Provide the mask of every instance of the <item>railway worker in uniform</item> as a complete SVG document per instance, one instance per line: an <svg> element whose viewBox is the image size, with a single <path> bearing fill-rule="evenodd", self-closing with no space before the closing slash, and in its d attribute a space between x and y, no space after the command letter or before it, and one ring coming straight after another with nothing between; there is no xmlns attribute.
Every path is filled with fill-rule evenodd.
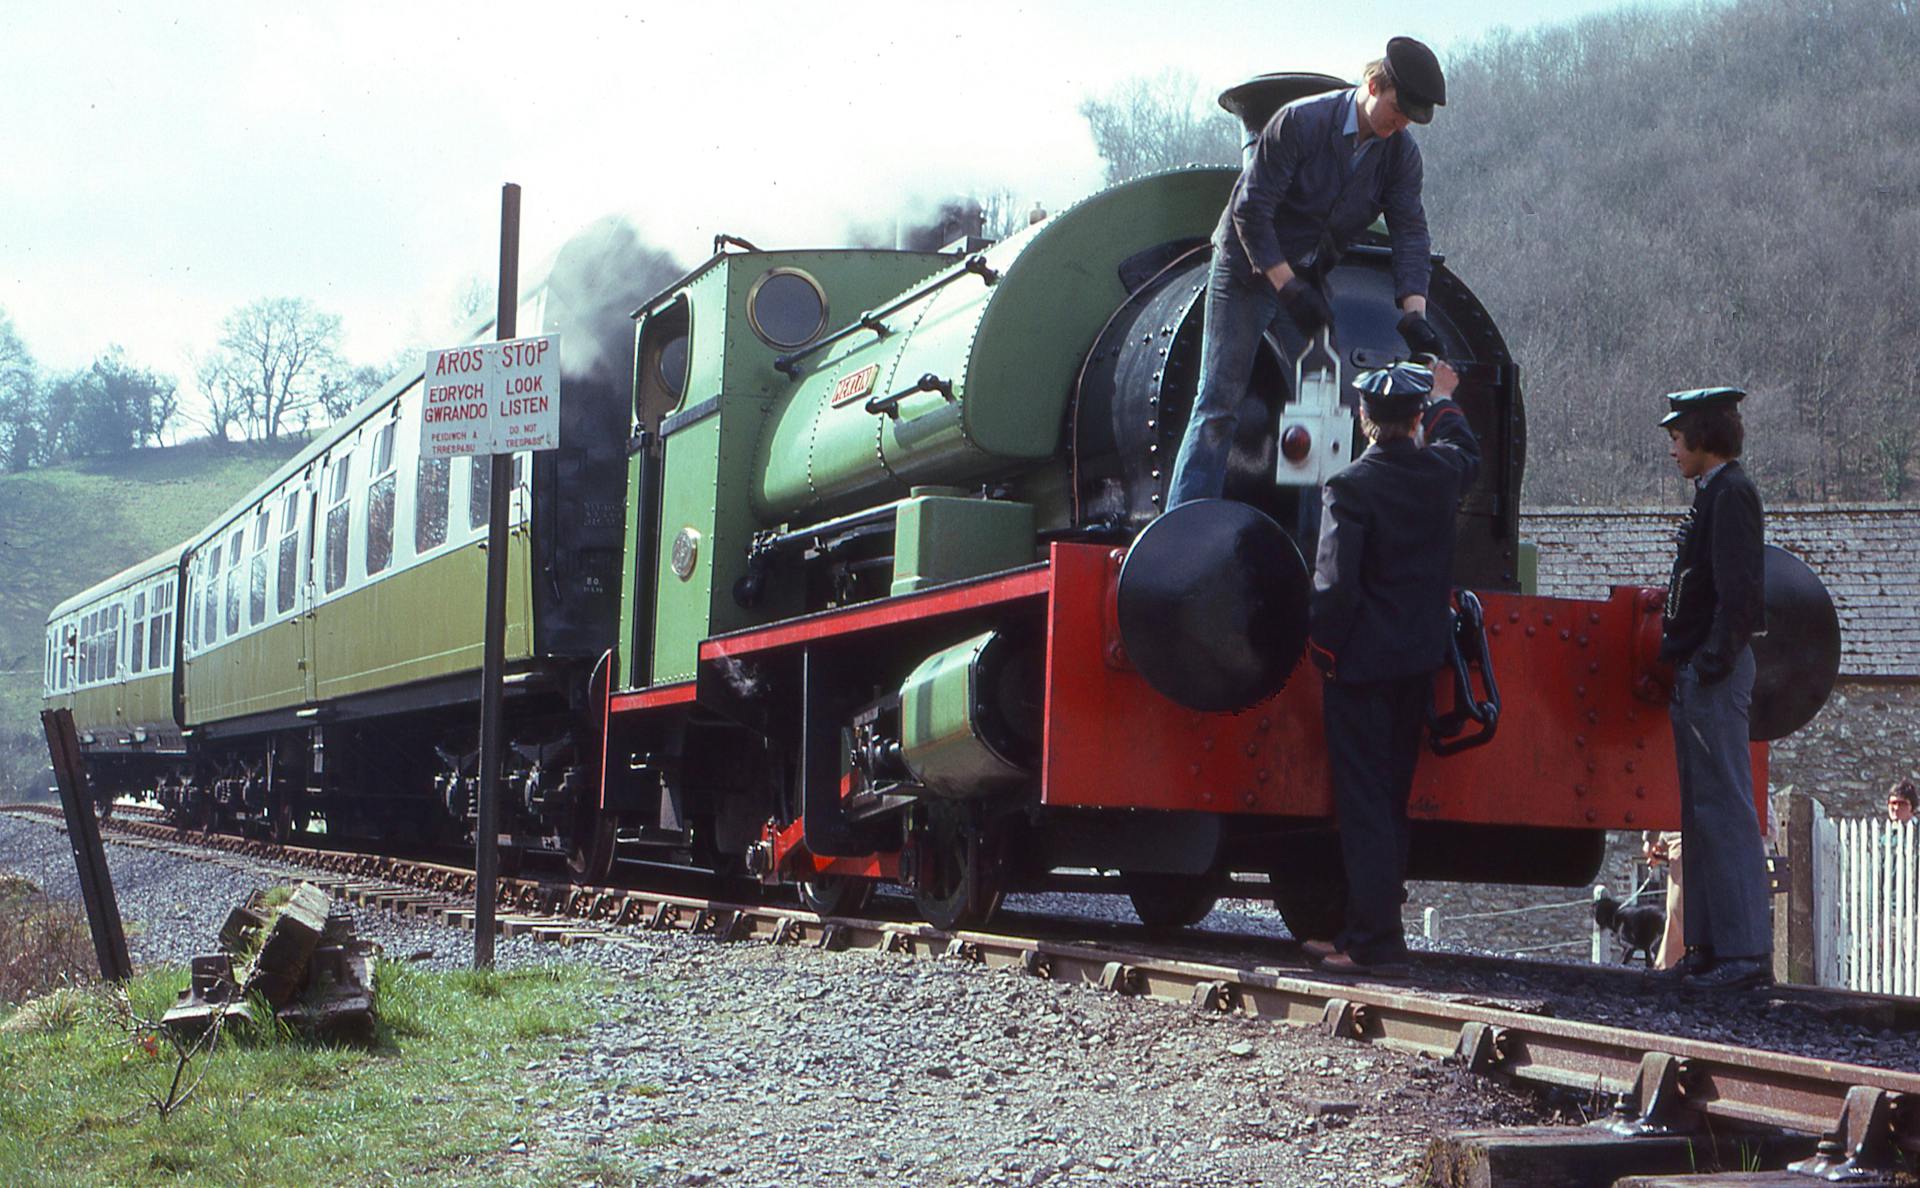
<svg viewBox="0 0 1920 1188"><path fill-rule="evenodd" d="M1390 236L1400 332L1414 351L1441 351L1441 340L1425 318L1431 264L1430 244L1422 201L1422 161L1408 124L1426 124L1446 98L1443 72L1431 49L1410 37L1394 37L1382 58L1367 65L1359 87L1302 98L1279 109L1248 150L1246 164L1213 235L1215 252L1206 295L1200 383L1172 475L1167 507L1222 495L1239 405L1244 400L1261 337L1284 311L1308 339L1333 321L1325 280L1347 245L1385 211Z"/></svg>
<svg viewBox="0 0 1920 1188"><path fill-rule="evenodd" d="M1670 706L1681 790L1685 955L1673 969L1687 986L1739 988L1771 982L1769 887L1750 764L1749 711L1756 670L1749 639L1764 629L1762 505L1757 490L1738 462L1745 432L1736 406L1745 393L1737 388L1709 388L1669 394L1669 411L1659 424L1669 432L1671 458L1696 489L1692 508L1682 528L1666 602L1661 655L1677 669Z"/></svg>
<svg viewBox="0 0 1920 1188"><path fill-rule="evenodd" d="M1434 371L1406 362L1359 376L1364 427L1372 442L1360 457L1326 483L1310 613L1309 653L1324 675L1324 723L1348 893L1345 925L1339 937L1306 946L1330 970L1404 976L1408 954L1401 917L1409 836L1407 806L1436 671L1444 664L1449 644L1455 511L1480 464L1478 443L1450 392L1451 367L1443 368L1444 388L1434 399Z"/></svg>

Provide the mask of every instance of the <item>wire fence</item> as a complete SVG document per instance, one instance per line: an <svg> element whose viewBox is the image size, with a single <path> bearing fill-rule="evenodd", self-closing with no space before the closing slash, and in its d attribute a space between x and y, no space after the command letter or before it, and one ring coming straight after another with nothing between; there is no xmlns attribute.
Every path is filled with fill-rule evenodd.
<svg viewBox="0 0 1920 1188"><path fill-rule="evenodd" d="M1478 912L1466 912L1443 915L1435 908L1429 907L1423 910L1422 927L1423 935L1430 942L1443 940L1443 926L1467 922L1535 915L1579 908L1586 909L1590 935L1565 940L1506 948L1501 951L1516 955L1574 949L1586 947L1591 963L1605 963L1609 960L1608 943L1611 933L1600 927L1594 914L1594 905L1609 893L1605 884L1595 884L1585 898ZM1648 885L1644 881L1626 902L1637 900Z"/></svg>

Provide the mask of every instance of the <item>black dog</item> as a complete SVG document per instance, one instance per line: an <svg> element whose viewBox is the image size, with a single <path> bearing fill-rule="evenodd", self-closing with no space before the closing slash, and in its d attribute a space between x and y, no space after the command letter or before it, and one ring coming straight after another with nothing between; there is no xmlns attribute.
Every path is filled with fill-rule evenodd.
<svg viewBox="0 0 1920 1188"><path fill-rule="evenodd" d="M1594 902L1593 913L1597 925L1613 932L1621 952L1621 964L1630 963L1638 953L1650 967L1665 930L1665 915L1663 906L1652 903L1631 903L1624 906L1609 896L1603 896Z"/></svg>

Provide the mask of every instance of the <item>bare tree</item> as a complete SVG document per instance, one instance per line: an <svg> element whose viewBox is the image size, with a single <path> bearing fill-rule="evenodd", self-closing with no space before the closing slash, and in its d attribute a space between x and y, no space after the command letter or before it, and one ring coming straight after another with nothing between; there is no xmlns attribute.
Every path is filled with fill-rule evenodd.
<svg viewBox="0 0 1920 1188"><path fill-rule="evenodd" d="M1105 163L1106 179L1110 185L1154 172L1190 164L1239 164L1241 133L1236 119L1212 104L1191 75L1169 69L1155 76L1131 78L1106 97L1085 99L1079 108L1089 127L1097 151Z"/></svg>
<svg viewBox="0 0 1920 1188"><path fill-rule="evenodd" d="M15 329L11 319L4 311L0 311L0 463L7 471L18 472L34 464L40 447L38 433L40 386L35 362Z"/></svg>
<svg viewBox="0 0 1920 1188"><path fill-rule="evenodd" d="M224 438L227 428L238 424L245 437L273 441L289 426L338 399L339 374L345 370L338 353L340 317L319 311L306 299L270 298L254 301L226 317L218 348L200 364L199 377L210 408L208 428Z"/></svg>
<svg viewBox="0 0 1920 1188"><path fill-rule="evenodd" d="M238 428L244 441L246 437L246 413L249 397L242 383L221 360L210 357L199 361L195 372L206 410L193 420L206 430L210 438L222 441L231 440L230 432Z"/></svg>

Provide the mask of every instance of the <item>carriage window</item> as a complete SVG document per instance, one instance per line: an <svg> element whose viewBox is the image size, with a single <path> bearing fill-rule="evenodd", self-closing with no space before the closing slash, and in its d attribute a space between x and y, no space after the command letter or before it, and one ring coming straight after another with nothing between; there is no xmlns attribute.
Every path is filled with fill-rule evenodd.
<svg viewBox="0 0 1920 1188"><path fill-rule="evenodd" d="M345 584L347 574L349 523L348 477L351 469L351 454L339 459L330 484L331 504L327 510L325 533L325 591L331 594Z"/></svg>
<svg viewBox="0 0 1920 1188"><path fill-rule="evenodd" d="M282 514L282 534L278 546L276 585L276 608L278 613L286 613L293 608L296 596L298 573L298 506L301 492L297 489L287 494Z"/></svg>
<svg viewBox="0 0 1920 1188"><path fill-rule="evenodd" d="M121 607L117 604L107 609L107 627L105 643L105 675L109 680L118 677L118 667L121 631Z"/></svg>
<svg viewBox="0 0 1920 1188"><path fill-rule="evenodd" d="M241 553L245 535L243 529L236 529L230 536L228 546L228 568L226 576L224 630L228 637L236 635L241 627L242 568L241 563Z"/></svg>
<svg viewBox="0 0 1920 1188"><path fill-rule="evenodd" d="M414 549L417 554L423 554L446 541L449 504L450 460L446 458L421 458L417 466L415 507L416 513Z"/></svg>
<svg viewBox="0 0 1920 1188"><path fill-rule="evenodd" d="M391 422L380 429L375 438L370 474L374 477L369 489L367 508L366 570L369 576L383 571L392 563L396 475L392 468L392 444L395 428Z"/></svg>
<svg viewBox="0 0 1920 1188"><path fill-rule="evenodd" d="M469 525L471 530L477 530L488 525L490 513L491 485L491 455L476 454L471 457L469 489Z"/></svg>
<svg viewBox="0 0 1920 1188"><path fill-rule="evenodd" d="M149 627L148 668L157 669L169 664L172 656L175 588L169 580L155 587L151 599L152 616Z"/></svg>
<svg viewBox="0 0 1920 1188"><path fill-rule="evenodd" d="M136 592L134 596L131 627L131 642L129 654L129 672L136 675L144 670L146 655L146 634L148 627L146 616L146 597L144 592Z"/></svg>
<svg viewBox="0 0 1920 1188"><path fill-rule="evenodd" d="M218 640L219 613L219 585L222 561L222 548L216 545L211 552L206 569L206 579L203 599L205 611L201 629L201 644L209 648Z"/></svg>
<svg viewBox="0 0 1920 1188"><path fill-rule="evenodd" d="M267 616L268 558L266 548L270 515L264 508L256 515L249 564L249 623L256 626L263 622Z"/></svg>

